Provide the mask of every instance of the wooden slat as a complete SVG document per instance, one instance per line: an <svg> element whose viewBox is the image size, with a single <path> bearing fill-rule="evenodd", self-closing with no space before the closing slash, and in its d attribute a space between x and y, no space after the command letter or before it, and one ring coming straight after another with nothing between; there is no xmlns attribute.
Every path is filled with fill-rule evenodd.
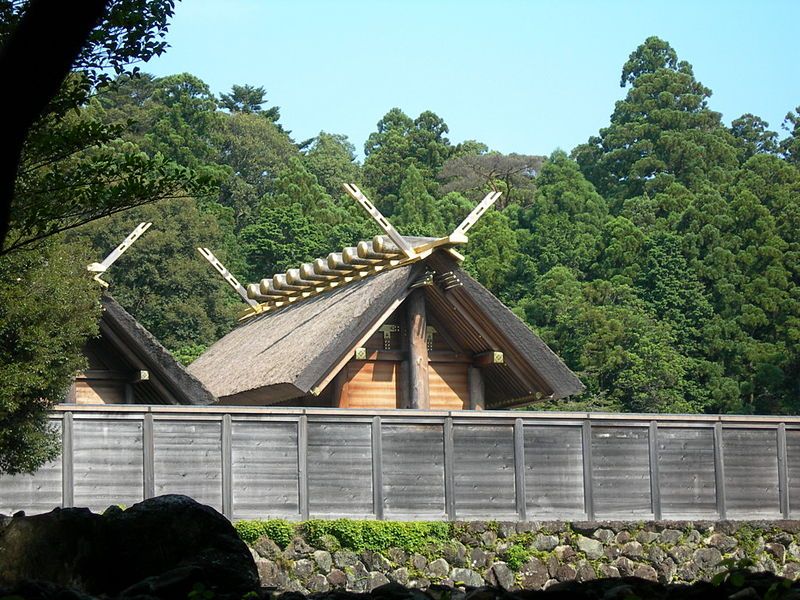
<svg viewBox="0 0 800 600"><path fill-rule="evenodd" d="M580 426L529 426L524 426L526 475L525 480L526 503L529 518L538 519L584 518L583 458L582 453L582 431Z"/></svg>
<svg viewBox="0 0 800 600"><path fill-rule="evenodd" d="M462 410L469 407L468 365L463 363L429 363L428 375L430 402L430 408L434 410Z"/></svg>
<svg viewBox="0 0 800 600"><path fill-rule="evenodd" d="M23 509L29 515L47 512L62 505L62 460L59 456L52 462L46 464L33 474L21 474L13 476L6 474L0 474L0 514L11 515ZM51 419L50 423L60 434L61 424L60 419Z"/></svg>
<svg viewBox="0 0 800 600"><path fill-rule="evenodd" d="M598 519L629 518L643 518L652 517L652 508L649 472L648 428L592 426L592 469L594 513Z"/></svg>
<svg viewBox="0 0 800 600"><path fill-rule="evenodd" d="M294 423L243 421L232 422L232 469L233 491L233 519L244 519L295 516L299 515L298 441L297 428Z"/></svg>
<svg viewBox="0 0 800 600"><path fill-rule="evenodd" d="M731 518L779 518L781 513L778 481L777 434L776 430L725 429L722 436L723 441L727 516Z"/></svg>
<svg viewBox="0 0 800 600"><path fill-rule="evenodd" d="M475 517L485 517L489 515L498 515L498 517L512 518L517 514L515 487L513 424L506 426L460 425L454 426L454 457L455 508L458 518Z"/></svg>
<svg viewBox="0 0 800 600"><path fill-rule="evenodd" d="M660 489L661 510L664 518L698 518L713 519L717 514L714 447L714 433L712 429L686 428L659 428L657 449L658 471L661 484Z"/></svg>
<svg viewBox="0 0 800 600"><path fill-rule="evenodd" d="M201 503L210 505L220 512L222 508L221 422L155 420L154 426L155 490L157 495L173 493L188 495Z"/></svg>
<svg viewBox="0 0 800 600"><path fill-rule="evenodd" d="M428 514L433 518L441 518L446 514L444 482L444 450L442 425L392 425L384 424L382 428L384 507L386 516L402 518L408 515Z"/></svg>
<svg viewBox="0 0 800 600"><path fill-rule="evenodd" d="M359 361L353 360L346 367L346 381L343 386L340 407L345 408L377 408L392 409L398 407L398 399L399 387L397 383L399 367L398 363L391 361Z"/></svg>
<svg viewBox="0 0 800 600"><path fill-rule="evenodd" d="M140 421L86 421L80 420L73 423L74 502L76 506L87 507L96 512L101 512L111 505L131 506L143 499L143 427Z"/></svg>
<svg viewBox="0 0 800 600"><path fill-rule="evenodd" d="M371 441L371 423L358 424L344 423L308 422L308 446L309 510L312 516L332 514L359 517L371 516L373 512Z"/></svg>

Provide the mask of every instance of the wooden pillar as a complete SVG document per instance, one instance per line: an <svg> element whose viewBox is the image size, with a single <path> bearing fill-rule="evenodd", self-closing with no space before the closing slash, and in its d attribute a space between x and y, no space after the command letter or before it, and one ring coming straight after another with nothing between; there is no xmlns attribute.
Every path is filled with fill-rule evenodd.
<svg viewBox="0 0 800 600"><path fill-rule="evenodd" d="M468 382L470 409L473 410L485 410L484 385L483 375L481 369L476 367L468 367Z"/></svg>
<svg viewBox="0 0 800 600"><path fill-rule="evenodd" d="M430 409L430 402L428 372L428 356L426 335L427 331L424 289L416 289L407 297L407 317L409 369L409 407L416 409Z"/></svg>

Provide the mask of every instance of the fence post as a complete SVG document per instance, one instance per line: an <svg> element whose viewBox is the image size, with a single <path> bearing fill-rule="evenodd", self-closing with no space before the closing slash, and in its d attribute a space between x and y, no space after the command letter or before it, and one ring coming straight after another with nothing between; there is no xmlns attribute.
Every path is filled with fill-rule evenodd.
<svg viewBox="0 0 800 600"><path fill-rule="evenodd" d="M371 436L372 446L372 475L373 497L373 511L376 519L381 520L384 518L382 472L383 468L381 420L381 416L374 416L372 422Z"/></svg>
<svg viewBox="0 0 800 600"><path fill-rule="evenodd" d="M73 459L73 416L72 412L66 412L63 414L62 427L62 507L66 508L73 507L74 503L74 482Z"/></svg>
<svg viewBox="0 0 800 600"><path fill-rule="evenodd" d="M298 497L301 520L308 520L309 516L308 482L307 459L308 436L307 415L300 415L298 422Z"/></svg>
<svg viewBox="0 0 800 600"><path fill-rule="evenodd" d="M515 478L516 505L518 516L520 521L527 521L526 502L525 458L524 449L524 427L522 418L516 418L514 425L514 456Z"/></svg>
<svg viewBox="0 0 800 600"><path fill-rule="evenodd" d="M717 422L714 426L714 447L715 451L714 455L715 465L715 479L717 510L719 519L723 520L727 518L726 503L725 478L724 465L724 458L722 441L722 422Z"/></svg>
<svg viewBox="0 0 800 600"><path fill-rule="evenodd" d="M445 506L448 519L452 521L456 519L455 498L454 450L454 445L453 434L454 430L452 417L447 416L444 420L443 431L444 447Z"/></svg>
<svg viewBox="0 0 800 600"><path fill-rule="evenodd" d="M143 495L145 499L155 497L155 479L154 456L154 426L152 413L148 412L143 417Z"/></svg>
<svg viewBox="0 0 800 600"><path fill-rule="evenodd" d="M221 443L222 461L221 459L222 473L222 511L224 516L230 520L233 518L233 496L232 473L232 419L230 414L224 414L222 418L222 427L221 432L222 436Z"/></svg>
<svg viewBox="0 0 800 600"><path fill-rule="evenodd" d="M651 497L651 501L654 520L662 520L658 458L658 450L657 446L658 440L658 426L657 421L651 419L648 433Z"/></svg>
<svg viewBox="0 0 800 600"><path fill-rule="evenodd" d="M592 444L591 423L589 419L585 419L582 425L583 472L584 490L584 498L586 517L587 521L594 521L594 515L592 477Z"/></svg>
<svg viewBox="0 0 800 600"><path fill-rule="evenodd" d="M777 432L778 468L780 506L783 519L790 519L790 503L788 483L788 467L785 423L780 423Z"/></svg>

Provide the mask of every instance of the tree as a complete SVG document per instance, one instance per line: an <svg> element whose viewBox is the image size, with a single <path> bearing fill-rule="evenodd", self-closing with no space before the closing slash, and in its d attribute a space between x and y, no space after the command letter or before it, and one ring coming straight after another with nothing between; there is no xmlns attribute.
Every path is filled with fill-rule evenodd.
<svg viewBox="0 0 800 600"><path fill-rule="evenodd" d="M622 71L621 86L630 86L625 99L616 103L609 127L601 129L600 134L574 150L573 154L586 176L604 196L617 200L639 195L647 191L657 190L677 180L691 189L710 178L722 177L736 167L737 152L735 140L729 131L721 125L721 115L708 108L707 103L712 91L695 80L691 64L679 60L670 45L656 37L650 37L631 54Z"/></svg>
<svg viewBox="0 0 800 600"><path fill-rule="evenodd" d="M474 199L478 199L488 191L500 191L504 194L497 205L501 208L515 201L524 205L530 201L535 185L535 178L543 163L543 157L537 156L491 152L483 154L466 154L450 158L443 165L438 177L443 182L442 193L456 191L467 194Z"/></svg>
<svg viewBox="0 0 800 600"><path fill-rule="evenodd" d="M778 149L777 137L777 133L769 130L769 124L761 118L748 113L731 122L731 132L741 147L741 151L742 155L741 162L745 161L756 154L765 153L776 153Z"/></svg>
<svg viewBox="0 0 800 600"><path fill-rule="evenodd" d="M421 172L412 163L406 171L406 176L399 190L399 197L394 222L397 227L407 235L413 235L437 237L445 234L444 222L437 209L437 204L434 198L428 193Z"/></svg>
<svg viewBox="0 0 800 600"><path fill-rule="evenodd" d="M133 248L119 259L105 277L115 298L128 310L168 349L181 352L194 345L209 345L233 328L237 311L244 306L213 268L198 255L196 247L208 247L234 273L241 274L244 265L235 255L236 242L233 236L233 222L230 209L212 208L201 210L193 199L182 198L144 206L97 222L75 233L75 237L90 243L96 255L102 257L125 237L135 223L142 221L154 222L153 226Z"/></svg>
<svg viewBox="0 0 800 600"><path fill-rule="evenodd" d="M97 325L100 315L99 288L86 273L86 265L90 261L85 247L66 245L58 238L41 243L36 251L15 252L0 259L0 472L12 473L32 472L48 460L54 459L60 452L59 438L48 424L48 410L65 395L75 373L86 365L81 351L86 338L97 333Z"/></svg>
<svg viewBox="0 0 800 600"><path fill-rule="evenodd" d="M242 86L233 84L231 94L220 94L220 102L221 106L232 113L240 112L243 113L257 113L276 124L280 117L279 107L272 107L265 111L263 110L262 105L266 103L266 90L262 87L255 87L246 84Z"/></svg>
<svg viewBox="0 0 800 600"><path fill-rule="evenodd" d="M312 141L305 151L304 163L309 172L314 175L330 196L335 197L342 193L342 185L346 183L361 183L361 172L355 158L355 148L344 135L321 132Z"/></svg>
<svg viewBox="0 0 800 600"><path fill-rule="evenodd" d="M37 122L49 115L61 115L85 102L90 89L108 80L110 69L121 74L134 63L162 53L166 45L163 39L174 4L173 0L94 0L81 3L80 8L46 0L33 0L28 2L5 2L0 7L0 75L5 83L16 90L14 94L4 94L1 103L3 114L14 115L14 119L6 119L0 134L5 143L0 146L0 255L4 251L7 232L13 225L13 213L27 201L19 197L15 184L26 137ZM73 67L85 75L80 85L62 85ZM42 39L48 40L48 54L43 54L41 44ZM52 211L45 211L47 220L53 217ZM37 72L37 77L30 79L30 72Z"/></svg>
<svg viewBox="0 0 800 600"><path fill-rule="evenodd" d="M364 181L368 188L377 193L376 203L383 212L389 216L394 213L400 189L408 168L413 165L421 174L429 193L433 193L437 187L435 179L444 162L451 154L453 149L445 135L449 131L446 123L432 111L425 111L413 120L398 108L393 108L377 123L377 131L370 134L365 144Z"/></svg>
<svg viewBox="0 0 800 600"><path fill-rule="evenodd" d="M800 106L787 114L782 125L783 129L789 132L788 137L781 141L780 148L783 155L788 161L800 167Z"/></svg>

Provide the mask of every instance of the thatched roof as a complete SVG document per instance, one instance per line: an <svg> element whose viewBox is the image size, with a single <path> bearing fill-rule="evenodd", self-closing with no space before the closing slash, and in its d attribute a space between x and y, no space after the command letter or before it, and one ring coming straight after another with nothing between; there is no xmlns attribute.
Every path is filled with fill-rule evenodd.
<svg viewBox="0 0 800 600"><path fill-rule="evenodd" d="M149 390L148 401L152 403L168 403L202 405L214 403L216 399L202 383L185 369L155 338L150 332L146 329L113 298L105 294L101 300L103 311L100 323L100 335L112 342L128 361L134 363L136 367L146 369L150 374L150 381L138 386Z"/></svg>
<svg viewBox="0 0 800 600"><path fill-rule="evenodd" d="M189 371L199 379L219 398L244 403L249 401L261 403L267 396L270 403L306 395L348 352L372 325L379 325L387 308L405 297L409 285L421 272L419 266L408 265L333 289L329 292L287 306L280 310L253 317L218 341L189 366Z"/></svg>
<svg viewBox="0 0 800 600"><path fill-rule="evenodd" d="M460 268L446 245L440 245L415 261L407 261L315 294L278 306L271 306L269 312L248 318L243 324L217 342L188 368L199 379L223 402L270 404L318 393L352 355L353 351L391 315L427 271L447 276L447 284L435 283L424 287L431 315L444 326L462 348L476 353L498 347L508 354L507 363L487 370L487 405L508 406L526 403L541 397L559 398L582 392L583 386L579 380L530 328L488 291ZM430 244L428 239L413 239L415 245Z"/></svg>

